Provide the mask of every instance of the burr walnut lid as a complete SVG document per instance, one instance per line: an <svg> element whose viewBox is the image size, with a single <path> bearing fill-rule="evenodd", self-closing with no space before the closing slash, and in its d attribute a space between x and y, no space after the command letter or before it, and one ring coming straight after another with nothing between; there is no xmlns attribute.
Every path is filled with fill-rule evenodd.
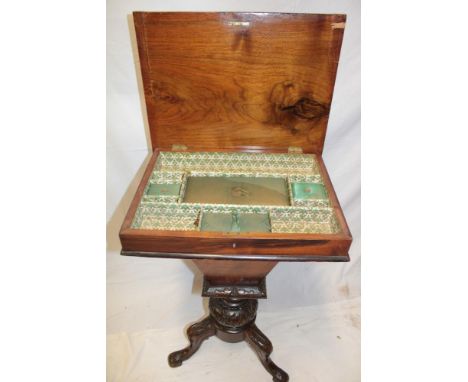
<svg viewBox="0 0 468 382"><path fill-rule="evenodd" d="M322 153L346 17L341 15L262 13L196 13L134 12L134 17L148 121L153 149L169 149L174 145L186 146L191 150L208 150L225 149L243 151L282 151L295 146L307 153Z"/></svg>

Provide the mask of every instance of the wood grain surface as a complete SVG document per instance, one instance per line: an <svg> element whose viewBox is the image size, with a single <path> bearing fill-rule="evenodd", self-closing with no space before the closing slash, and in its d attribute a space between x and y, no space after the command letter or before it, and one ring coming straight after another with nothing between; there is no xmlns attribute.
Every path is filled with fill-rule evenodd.
<svg viewBox="0 0 468 382"><path fill-rule="evenodd" d="M152 145L154 152L122 226L120 233L123 255L193 259L203 273L213 279L257 279L265 276L278 261L349 261L348 252L352 238L321 157L331 105L334 84L346 17L342 15L257 13L153 13L135 12L134 18ZM144 230L131 228L131 223L160 150L170 150L173 145L186 145L188 151L240 151L285 152L292 146L317 154L324 182L341 228L340 234L287 234Z"/></svg>
<svg viewBox="0 0 468 382"><path fill-rule="evenodd" d="M335 194L323 161L319 159L323 180L342 230L339 234L246 233L226 232L175 231L132 229L131 223L160 151L155 150L124 220L120 233L120 238L122 245L122 254L132 256L161 257L199 259L228 260L240 259L249 260L278 261L349 261L348 252L352 239L342 211Z"/></svg>
<svg viewBox="0 0 468 382"><path fill-rule="evenodd" d="M265 278L270 271L274 268L277 262L273 261L251 261L247 260L243 261L229 260L221 260L200 259L192 261L203 274L207 280L214 284L222 284L226 285L241 284L247 284L253 280L259 280Z"/></svg>
<svg viewBox="0 0 468 382"><path fill-rule="evenodd" d="M154 13L135 12L134 18L152 145L153 149L169 149L174 144L184 144L190 149L232 149L241 151L263 149L286 149L290 146L299 146L306 152L322 153L346 17L342 15L252 13Z"/></svg>

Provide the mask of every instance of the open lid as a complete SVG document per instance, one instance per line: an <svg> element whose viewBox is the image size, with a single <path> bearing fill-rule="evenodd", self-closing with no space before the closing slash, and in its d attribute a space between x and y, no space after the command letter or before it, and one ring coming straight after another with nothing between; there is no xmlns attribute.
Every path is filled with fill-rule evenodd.
<svg viewBox="0 0 468 382"><path fill-rule="evenodd" d="M194 13L134 12L134 17L148 118L153 149L169 149L174 145L185 145L191 150L235 149L240 151L253 150L285 150L289 147L300 147L304 152L322 153L346 17L342 15L261 13Z"/></svg>

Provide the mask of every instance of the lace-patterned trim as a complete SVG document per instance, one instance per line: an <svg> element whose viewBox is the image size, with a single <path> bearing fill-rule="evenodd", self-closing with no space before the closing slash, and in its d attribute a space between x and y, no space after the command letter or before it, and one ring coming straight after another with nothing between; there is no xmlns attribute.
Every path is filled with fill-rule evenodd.
<svg viewBox="0 0 468 382"><path fill-rule="evenodd" d="M284 154L199 152L194 153L180 152L160 152L152 174L148 182L132 223L132 228L155 230L171 230L194 231L199 230L200 217L203 212L234 213L269 213L272 233L339 233L340 228L329 199L294 200L291 190L291 182L323 183L315 155L311 154ZM277 206L183 203L187 175L195 176L278 177L287 178L291 206ZM150 184L181 184L179 196L146 195Z"/></svg>

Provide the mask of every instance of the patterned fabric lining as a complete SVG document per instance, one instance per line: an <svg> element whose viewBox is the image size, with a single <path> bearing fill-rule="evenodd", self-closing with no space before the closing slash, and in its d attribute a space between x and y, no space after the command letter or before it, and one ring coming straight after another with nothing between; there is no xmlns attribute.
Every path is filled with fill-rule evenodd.
<svg viewBox="0 0 468 382"><path fill-rule="evenodd" d="M160 152L152 174L148 182L132 223L132 229L200 231L200 221L204 212L246 214L269 214L271 233L339 233L340 228L328 197L324 199L294 199L290 183L300 182L324 184L314 154L274 154L254 153L188 152ZM281 177L287 180L291 206L234 205L220 204L183 203L186 181L187 176L260 177ZM181 186L179 195L147 195L150 184L177 184Z"/></svg>

